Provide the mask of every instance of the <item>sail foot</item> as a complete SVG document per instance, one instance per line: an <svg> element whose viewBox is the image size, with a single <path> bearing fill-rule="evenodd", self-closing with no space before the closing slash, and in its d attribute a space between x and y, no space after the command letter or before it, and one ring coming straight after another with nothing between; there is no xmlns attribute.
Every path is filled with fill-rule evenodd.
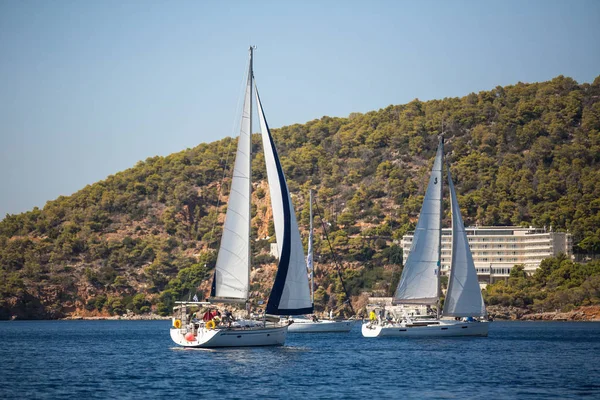
<svg viewBox="0 0 600 400"><path fill-rule="evenodd" d="M427 305L436 305L438 301L438 300L437 296L432 298L428 298L410 299L399 299L395 298L391 300L393 305L406 304Z"/></svg>

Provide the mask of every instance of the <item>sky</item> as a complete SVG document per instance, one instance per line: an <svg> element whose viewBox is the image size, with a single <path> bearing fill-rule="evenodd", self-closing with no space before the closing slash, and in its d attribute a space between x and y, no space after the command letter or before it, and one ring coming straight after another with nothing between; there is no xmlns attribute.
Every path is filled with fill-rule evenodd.
<svg viewBox="0 0 600 400"><path fill-rule="evenodd" d="M267 119L272 128L310 121L326 115L344 117L353 112L366 112L418 99L425 100L458 96L520 82L542 82L562 74L581 82L592 82L600 73L600 0L565 1L543 0L513 1L383 1L325 0L253 1L60 0L0 1L0 218L40 207L62 195L68 195L150 157L166 155L229 136L235 136L249 45L257 45L253 67Z"/></svg>

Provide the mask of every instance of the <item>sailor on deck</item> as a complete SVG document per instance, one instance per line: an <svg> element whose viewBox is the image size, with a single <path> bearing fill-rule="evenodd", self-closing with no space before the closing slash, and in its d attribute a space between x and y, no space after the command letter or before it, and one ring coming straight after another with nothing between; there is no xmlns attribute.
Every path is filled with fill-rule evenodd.
<svg viewBox="0 0 600 400"><path fill-rule="evenodd" d="M369 321L370 319L371 323L373 323L377 320L377 316L374 310L371 310L369 314Z"/></svg>

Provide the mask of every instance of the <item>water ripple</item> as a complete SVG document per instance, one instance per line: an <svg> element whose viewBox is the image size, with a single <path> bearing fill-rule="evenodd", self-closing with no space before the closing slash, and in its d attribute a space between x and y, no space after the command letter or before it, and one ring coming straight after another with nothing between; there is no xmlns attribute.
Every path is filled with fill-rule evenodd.
<svg viewBox="0 0 600 400"><path fill-rule="evenodd" d="M289 334L285 346L229 349L184 349L173 345L168 334L169 321L0 321L0 398L38 398L42 399L103 398L139 399L186 396L190 398L217 397L221 399L282 398L360 399L364 398L481 399L600 398L600 368L595 357L600 353L600 323L538 322L493 322L488 338L419 339L400 338L363 339L358 325L348 334Z"/></svg>

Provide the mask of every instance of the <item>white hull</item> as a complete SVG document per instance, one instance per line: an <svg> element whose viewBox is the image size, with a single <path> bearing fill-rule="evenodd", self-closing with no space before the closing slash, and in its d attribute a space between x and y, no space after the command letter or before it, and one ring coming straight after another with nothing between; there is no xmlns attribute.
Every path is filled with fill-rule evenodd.
<svg viewBox="0 0 600 400"><path fill-rule="evenodd" d="M300 319L294 319L292 324L289 326L288 331L294 333L309 333L332 332L350 332L355 321L350 321L346 320L342 321L326 320L316 321Z"/></svg>
<svg viewBox="0 0 600 400"><path fill-rule="evenodd" d="M488 336L489 322L467 322L438 320L436 324L421 326L412 326L404 324L388 324L383 326L378 324L363 323L361 331L364 337L447 337L470 336Z"/></svg>
<svg viewBox="0 0 600 400"><path fill-rule="evenodd" d="M262 327L242 328L220 329L213 329L199 328L196 335L192 341L188 341L185 337L186 333L185 329L170 328L170 333L172 340L177 344L181 346L195 348L235 347L264 346L274 346L283 345L285 341L288 327L286 326L278 327Z"/></svg>

